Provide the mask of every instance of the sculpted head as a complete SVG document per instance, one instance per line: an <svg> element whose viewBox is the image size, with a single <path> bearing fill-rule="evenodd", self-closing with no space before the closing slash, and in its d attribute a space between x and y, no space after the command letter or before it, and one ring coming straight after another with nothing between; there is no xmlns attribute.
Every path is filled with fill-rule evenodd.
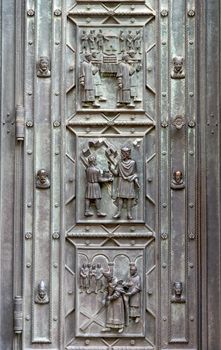
<svg viewBox="0 0 221 350"><path fill-rule="evenodd" d="M183 289L182 284L182 282L174 282L174 288L175 296L177 297L181 297Z"/></svg>
<svg viewBox="0 0 221 350"><path fill-rule="evenodd" d="M183 68L184 58L181 56L177 56L173 57L174 72L177 73L182 73Z"/></svg>
<svg viewBox="0 0 221 350"><path fill-rule="evenodd" d="M128 147L123 147L121 150L121 158L124 160L130 159L131 153L131 149Z"/></svg>
<svg viewBox="0 0 221 350"><path fill-rule="evenodd" d="M88 158L88 162L89 166L94 165L96 165L96 156L94 155L90 155Z"/></svg>
<svg viewBox="0 0 221 350"><path fill-rule="evenodd" d="M38 286L38 294L41 299L44 299L47 293L44 281L43 280L41 281L40 282Z"/></svg>
<svg viewBox="0 0 221 350"><path fill-rule="evenodd" d="M131 276L134 276L137 272L137 268L135 264L133 263L131 263L130 266L130 272Z"/></svg>
<svg viewBox="0 0 221 350"><path fill-rule="evenodd" d="M178 184L182 183L183 176L181 171L178 170L174 172L173 176L176 183Z"/></svg>
<svg viewBox="0 0 221 350"><path fill-rule="evenodd" d="M40 183L43 184L47 183L48 179L48 175L49 175L47 171L45 169L42 169L38 170L37 174L37 178Z"/></svg>
<svg viewBox="0 0 221 350"><path fill-rule="evenodd" d="M44 56L41 56L39 62L39 69L43 72L47 72L49 68L49 61L48 57Z"/></svg>

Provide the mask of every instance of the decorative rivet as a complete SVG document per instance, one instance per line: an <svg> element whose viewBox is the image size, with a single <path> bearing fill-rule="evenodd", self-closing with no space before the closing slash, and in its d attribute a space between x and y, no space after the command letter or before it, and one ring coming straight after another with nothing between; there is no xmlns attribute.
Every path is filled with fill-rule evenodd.
<svg viewBox="0 0 221 350"><path fill-rule="evenodd" d="M166 45L166 41L162 41L162 45Z"/></svg>
<svg viewBox="0 0 221 350"><path fill-rule="evenodd" d="M85 243L86 245L90 245L91 241L90 243L90 240L86 240Z"/></svg>
<svg viewBox="0 0 221 350"><path fill-rule="evenodd" d="M132 9L130 10L132 10L136 9L135 8L134 4L133 6L132 4L130 8Z"/></svg>
<svg viewBox="0 0 221 350"><path fill-rule="evenodd" d="M91 19L91 18L88 17L86 20L87 23L90 23Z"/></svg>
<svg viewBox="0 0 221 350"><path fill-rule="evenodd" d="M25 237L27 239L31 239L32 237L32 233L30 232L26 232Z"/></svg>
<svg viewBox="0 0 221 350"><path fill-rule="evenodd" d="M31 45L34 43L30 40L29 42L28 40L28 44Z"/></svg>
<svg viewBox="0 0 221 350"><path fill-rule="evenodd" d="M167 203L163 203L162 205L164 209L165 208L167 207Z"/></svg>
<svg viewBox="0 0 221 350"><path fill-rule="evenodd" d="M152 72L152 67L148 67L147 70L148 72Z"/></svg>
<svg viewBox="0 0 221 350"><path fill-rule="evenodd" d="M165 316L163 316L163 321L167 321L167 317Z"/></svg>
<svg viewBox="0 0 221 350"><path fill-rule="evenodd" d="M165 97L167 96L167 93L166 92L162 92L162 96Z"/></svg>
<svg viewBox="0 0 221 350"><path fill-rule="evenodd" d="M33 127L33 121L30 120L26 122L26 126L29 127Z"/></svg>
<svg viewBox="0 0 221 350"><path fill-rule="evenodd" d="M194 240L195 239L195 235L194 232L190 232L188 236L190 240Z"/></svg>
<svg viewBox="0 0 221 350"><path fill-rule="evenodd" d="M27 268L30 268L31 267L31 263L29 261L26 265Z"/></svg>
<svg viewBox="0 0 221 350"><path fill-rule="evenodd" d="M91 8L91 6L89 5L87 5L87 10L90 10Z"/></svg>
<svg viewBox="0 0 221 350"><path fill-rule="evenodd" d="M85 229L86 232L89 232L90 231L90 227L88 226L86 226Z"/></svg>
<svg viewBox="0 0 221 350"><path fill-rule="evenodd" d="M189 207L192 208L194 207L194 203L190 202L192 203L189 203Z"/></svg>
<svg viewBox="0 0 221 350"><path fill-rule="evenodd" d="M69 295L72 295L73 293L72 289L71 291L70 289L68 292Z"/></svg>
<svg viewBox="0 0 221 350"><path fill-rule="evenodd" d="M168 234L166 232L162 232L161 234L161 238L164 240L166 240L168 238Z"/></svg>
<svg viewBox="0 0 221 350"><path fill-rule="evenodd" d="M25 319L28 321L30 320L30 315L26 315Z"/></svg>
<svg viewBox="0 0 221 350"><path fill-rule="evenodd" d="M166 262L165 264L164 262L162 265L163 268L166 268L167 266Z"/></svg>
<svg viewBox="0 0 221 350"><path fill-rule="evenodd" d="M213 118L214 118L214 114L211 114L210 117Z"/></svg>
<svg viewBox="0 0 221 350"><path fill-rule="evenodd" d="M150 176L148 179L148 182L152 182L152 178Z"/></svg>
<svg viewBox="0 0 221 350"><path fill-rule="evenodd" d="M194 267L194 264L193 263L189 263L189 267L192 268Z"/></svg>
<svg viewBox="0 0 221 350"><path fill-rule="evenodd" d="M164 151L163 150L162 155L166 155L167 153L168 152Z"/></svg>
<svg viewBox="0 0 221 350"><path fill-rule="evenodd" d="M87 128L86 129L86 133L89 133L91 129L89 127Z"/></svg>
<svg viewBox="0 0 221 350"><path fill-rule="evenodd" d="M59 203L55 203L54 207L55 206L57 209L59 207Z"/></svg>
<svg viewBox="0 0 221 350"><path fill-rule="evenodd" d="M192 316L190 316L190 321L194 321L194 317Z"/></svg>
<svg viewBox="0 0 221 350"><path fill-rule="evenodd" d="M214 130L213 131L212 129L211 134L214 134Z"/></svg>
<svg viewBox="0 0 221 350"><path fill-rule="evenodd" d="M131 18L130 22L131 20L131 23L135 23L135 18Z"/></svg>
<svg viewBox="0 0 221 350"><path fill-rule="evenodd" d="M90 344L90 340L88 339L85 340L85 345L89 345Z"/></svg>
<svg viewBox="0 0 221 350"><path fill-rule="evenodd" d="M73 178L69 178L69 182L72 183L73 183L74 179Z"/></svg>
<svg viewBox="0 0 221 350"><path fill-rule="evenodd" d="M30 155L32 154L32 150L27 150L27 154Z"/></svg>
<svg viewBox="0 0 221 350"><path fill-rule="evenodd" d="M54 11L54 15L57 16L61 16L62 12L60 9L55 9Z"/></svg>
<svg viewBox="0 0 221 350"><path fill-rule="evenodd" d="M166 120L162 122L161 125L163 128L169 127L168 126L168 122Z"/></svg>
<svg viewBox="0 0 221 350"><path fill-rule="evenodd" d="M58 267L58 263L54 263L53 265L56 269Z"/></svg>
<svg viewBox="0 0 221 350"><path fill-rule="evenodd" d="M189 153L191 156L195 154L193 153L195 152L191 151Z"/></svg>
<svg viewBox="0 0 221 350"><path fill-rule="evenodd" d="M31 90L30 92L29 90L28 95L31 96L32 94Z"/></svg>
<svg viewBox="0 0 221 350"><path fill-rule="evenodd" d="M194 17L195 15L195 10L194 9L190 9L188 12L188 16L190 17Z"/></svg>
<svg viewBox="0 0 221 350"><path fill-rule="evenodd" d="M56 41L55 44L58 45L60 44L60 41Z"/></svg>
<svg viewBox="0 0 221 350"><path fill-rule="evenodd" d="M74 66L72 64L69 68L69 71L73 71L74 70Z"/></svg>
<svg viewBox="0 0 221 350"><path fill-rule="evenodd" d="M58 319L58 317L56 316L52 319L55 321L59 320Z"/></svg>
<svg viewBox="0 0 221 350"><path fill-rule="evenodd" d="M195 121L194 120L190 120L188 123L188 126L192 128L195 127Z"/></svg>
<svg viewBox="0 0 221 350"><path fill-rule="evenodd" d="M59 151L55 151L55 155L59 155L61 153Z"/></svg>
<svg viewBox="0 0 221 350"><path fill-rule="evenodd" d="M60 125L60 121L54 121L54 124L53 122L54 127L59 127Z"/></svg>
<svg viewBox="0 0 221 350"><path fill-rule="evenodd" d="M59 92L55 92L55 96L59 96L60 93Z"/></svg>
<svg viewBox="0 0 221 350"><path fill-rule="evenodd" d="M130 229L131 232L135 232L135 226L131 226Z"/></svg>
<svg viewBox="0 0 221 350"><path fill-rule="evenodd" d="M168 15L168 10L166 9L162 9L161 12L161 16L163 17L167 17Z"/></svg>
<svg viewBox="0 0 221 350"><path fill-rule="evenodd" d="M133 338L130 342L130 343L132 346L135 345L135 340Z"/></svg>
<svg viewBox="0 0 221 350"><path fill-rule="evenodd" d="M189 94L190 97L193 97L194 95L193 91L192 93L191 91Z"/></svg>
<svg viewBox="0 0 221 350"><path fill-rule="evenodd" d="M189 40L189 44L192 45L194 44L194 41L193 40Z"/></svg>
<svg viewBox="0 0 221 350"><path fill-rule="evenodd" d="M35 11L33 9L29 9L27 12L27 15L31 17L35 15Z"/></svg>
<svg viewBox="0 0 221 350"><path fill-rule="evenodd" d="M32 203L30 202L28 202L27 205L28 208L32 207Z"/></svg>
<svg viewBox="0 0 221 350"><path fill-rule="evenodd" d="M133 127L131 130L131 133L135 133L135 129Z"/></svg>
<svg viewBox="0 0 221 350"><path fill-rule="evenodd" d="M53 239L59 239L60 237L60 233L58 232L54 232L52 235Z"/></svg>
<svg viewBox="0 0 221 350"><path fill-rule="evenodd" d="M136 240L131 240L131 242L130 242L132 246L134 246L136 242L134 241Z"/></svg>
<svg viewBox="0 0 221 350"><path fill-rule="evenodd" d="M153 292L150 288L148 291L149 296L150 295L154 294L153 293Z"/></svg>

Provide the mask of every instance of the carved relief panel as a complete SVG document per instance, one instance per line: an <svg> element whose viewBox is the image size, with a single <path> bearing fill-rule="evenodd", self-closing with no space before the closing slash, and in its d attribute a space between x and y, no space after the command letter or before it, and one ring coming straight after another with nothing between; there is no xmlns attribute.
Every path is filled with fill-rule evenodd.
<svg viewBox="0 0 221 350"><path fill-rule="evenodd" d="M24 194L25 208L25 286L32 284L32 289L25 288L25 348L43 347L64 348L68 350L129 350L136 349L143 350L194 347L196 343L196 334L190 326L196 312L196 281L194 269L196 263L195 180L195 121L194 88L189 77L194 76L193 54L194 18L187 15L186 9L191 5L179 0L176 8L170 8L168 1L143 0L113 2L109 1L79 1L67 0L65 4L58 1L43 7L41 0L33 9L27 8L26 58L28 70L25 82L26 126L25 162L27 188ZM182 40L174 39L168 31L171 25L175 34L180 30L179 22L183 22L182 31L187 23L191 29L188 49L183 47ZM42 17L46 23L44 27L40 25ZM36 35L36 50L33 44Z"/></svg>

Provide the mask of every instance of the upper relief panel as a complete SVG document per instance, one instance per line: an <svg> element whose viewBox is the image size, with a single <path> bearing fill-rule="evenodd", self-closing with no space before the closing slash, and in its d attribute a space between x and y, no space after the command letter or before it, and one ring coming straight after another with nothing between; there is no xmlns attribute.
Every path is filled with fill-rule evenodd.
<svg viewBox="0 0 221 350"><path fill-rule="evenodd" d="M73 113L104 111L132 111L146 112L150 115L154 113L155 81L154 63L155 47L155 30L154 26L155 12L149 5L139 2L137 4L98 2L94 3L75 2L70 7L68 13L67 42L67 68L66 87L69 118Z"/></svg>

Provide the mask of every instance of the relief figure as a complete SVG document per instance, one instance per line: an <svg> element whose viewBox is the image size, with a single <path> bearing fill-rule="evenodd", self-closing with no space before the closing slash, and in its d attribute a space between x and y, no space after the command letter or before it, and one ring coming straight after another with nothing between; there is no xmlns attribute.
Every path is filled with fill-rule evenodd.
<svg viewBox="0 0 221 350"><path fill-rule="evenodd" d="M139 30L137 30L135 35L134 38L134 47L135 51L141 54L141 44L142 38L141 31Z"/></svg>
<svg viewBox="0 0 221 350"><path fill-rule="evenodd" d="M110 162L108 163L110 172L114 175L118 177L117 200L117 206L118 208L116 213L112 218L117 219L121 217L121 213L123 206L124 202L126 202L127 210L127 216L129 220L133 220L132 213L132 207L138 196L138 191L140 188L138 177L136 170L136 161L131 158L131 149L127 147L123 147L121 150L121 159L113 169Z"/></svg>
<svg viewBox="0 0 221 350"><path fill-rule="evenodd" d="M88 217L93 216L93 212L90 210L91 202L95 202L95 205L98 217L105 217L106 213L102 212L101 209L101 197L102 199L100 183L109 182L113 181L112 178L106 178L101 175L101 170L97 167L96 156L92 155L88 157L88 165L86 169L86 179L87 183L85 197L85 216Z"/></svg>
<svg viewBox="0 0 221 350"><path fill-rule="evenodd" d="M119 39L120 53L125 52L126 48L126 43L125 39L126 41L126 36L124 31L122 30L121 30L119 35Z"/></svg>
<svg viewBox="0 0 221 350"><path fill-rule="evenodd" d="M137 272L137 268L135 264L131 262L130 267L130 276L128 280L129 281L123 282L123 287L129 288L128 289L128 291L124 294L129 297L129 318L133 320L136 323L140 322L141 312L140 308L141 304L141 279Z"/></svg>
<svg viewBox="0 0 221 350"><path fill-rule="evenodd" d="M131 82L130 78L133 73L134 75L135 69L129 63L129 55L127 54L123 54L122 59L122 60L118 65L117 73L118 89L118 101L117 105L118 107L125 106L130 107L134 107L134 103L131 103Z"/></svg>
<svg viewBox="0 0 221 350"><path fill-rule="evenodd" d="M86 31L82 31L82 34L80 39L81 41L81 46L82 52L86 53L87 52L89 47L88 46L88 33L87 35Z"/></svg>
<svg viewBox="0 0 221 350"><path fill-rule="evenodd" d="M126 36L126 47L128 51L132 49L133 49L134 35L133 35L131 30L129 30L127 35Z"/></svg>
<svg viewBox="0 0 221 350"><path fill-rule="evenodd" d="M90 30L89 35L88 33L88 38L89 48L91 52L96 49L96 41L95 30Z"/></svg>
<svg viewBox="0 0 221 350"><path fill-rule="evenodd" d="M81 268L80 269L80 292L83 293L81 292L86 291L87 287L86 278L87 280L87 269L86 264L83 264Z"/></svg>
<svg viewBox="0 0 221 350"><path fill-rule="evenodd" d="M103 268L102 268L100 263L97 264L96 273L96 293L104 291L103 290L104 284L103 279L104 277Z"/></svg>
<svg viewBox="0 0 221 350"><path fill-rule="evenodd" d="M87 53L84 60L81 64L80 69L80 84L82 88L82 99L83 107L91 107L89 106L96 107L100 107L100 106L95 100L95 92L94 75L98 72L99 68L94 66L93 65L91 61L92 61L92 55Z"/></svg>
<svg viewBox="0 0 221 350"><path fill-rule="evenodd" d="M97 47L98 51L103 52L104 50L104 45L105 41L109 41L109 37L108 39L103 33L101 29L99 29L99 31L97 35L97 41L96 39L97 45Z"/></svg>
<svg viewBox="0 0 221 350"><path fill-rule="evenodd" d="M130 50L129 53L129 62L135 71L130 77L130 86L131 106L135 107L134 102L141 102L141 100L138 96L139 90L139 80L138 73L141 69L142 68L141 64L137 62L135 58L136 54L137 53L133 50Z"/></svg>
<svg viewBox="0 0 221 350"><path fill-rule="evenodd" d="M105 90L102 84L100 73L100 70L97 66L97 70L94 70L94 81L95 95L96 103L98 106L99 102L105 102L106 100L106 98L104 96L104 90ZM96 52L93 52L92 55L92 59L96 59L97 57L97 56Z"/></svg>
<svg viewBox="0 0 221 350"><path fill-rule="evenodd" d="M123 295L126 294L122 285L122 281L117 281L117 278L112 276L111 272L104 272L104 275L107 280L107 286L105 292L105 296L103 300L103 303L106 308L106 317L105 328L102 329L102 332L110 332L114 330L118 331L118 333L122 333L124 329L125 323L125 307Z"/></svg>

